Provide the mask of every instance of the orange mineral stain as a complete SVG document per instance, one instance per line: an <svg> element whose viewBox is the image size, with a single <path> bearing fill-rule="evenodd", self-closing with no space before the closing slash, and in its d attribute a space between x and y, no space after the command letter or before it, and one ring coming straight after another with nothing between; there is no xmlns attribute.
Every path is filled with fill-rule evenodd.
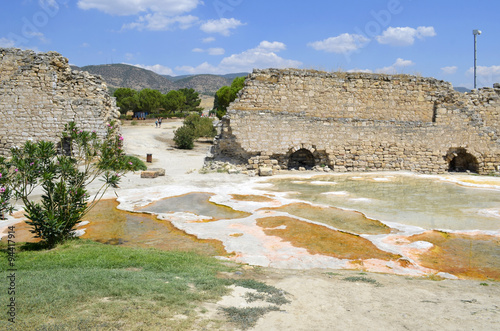
<svg viewBox="0 0 500 331"><path fill-rule="evenodd" d="M461 278L472 279L489 279L500 280L500 237L488 235L476 235L448 233L434 230L409 237L410 242L423 241L429 242L434 245L431 249L419 255L419 263L424 267L449 273Z"/></svg>
<svg viewBox="0 0 500 331"><path fill-rule="evenodd" d="M372 243L368 240L352 234L334 230L318 225L298 220L290 217L277 216L257 219L257 225L263 228L266 235L279 237L286 241L291 243L293 246L307 249L310 254L318 254L330 256L342 259L359 260L367 259L398 260L401 256L380 250Z"/></svg>
<svg viewBox="0 0 500 331"><path fill-rule="evenodd" d="M258 202L271 202L275 200L273 199L265 196L259 195L245 195L235 194L231 194L231 197L235 200L239 201Z"/></svg>
<svg viewBox="0 0 500 331"><path fill-rule="evenodd" d="M379 221L368 218L360 212L345 210L333 207L327 207L315 206L305 203L294 203L276 208L266 208L262 210L273 210L286 212L292 215L328 225L338 229L357 234L390 234L392 229Z"/></svg>
<svg viewBox="0 0 500 331"><path fill-rule="evenodd" d="M102 200L85 216L84 221L91 222L81 228L85 228L85 234L81 237L104 243L136 247L148 247L166 250L191 251L206 255L228 255L221 242L217 240L205 240L199 239L176 228L169 221L161 221L152 215L141 213L134 213L116 209L119 203L115 200Z"/></svg>
<svg viewBox="0 0 500 331"><path fill-rule="evenodd" d="M28 242L35 243L40 241L40 239L38 238L34 238L35 234L30 232L31 228L33 227L29 225L24 221L10 225L14 226L15 238L14 238L16 243L24 242ZM9 230L7 228L3 231L3 235L1 241L3 242L7 242L8 238L6 234L7 234Z"/></svg>

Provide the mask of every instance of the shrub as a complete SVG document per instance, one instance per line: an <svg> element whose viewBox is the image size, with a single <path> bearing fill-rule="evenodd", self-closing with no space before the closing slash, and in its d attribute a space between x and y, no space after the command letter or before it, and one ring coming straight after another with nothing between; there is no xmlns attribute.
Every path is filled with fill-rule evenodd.
<svg viewBox="0 0 500 331"><path fill-rule="evenodd" d="M183 125L174 132L174 139L173 139L177 147L183 149L193 149L194 147L195 134L193 129L189 126Z"/></svg>
<svg viewBox="0 0 500 331"><path fill-rule="evenodd" d="M205 117L201 117L197 114L192 114L187 116L184 121L184 125L192 128L196 139L203 137L213 138L216 134L216 131L213 125L213 119Z"/></svg>
<svg viewBox="0 0 500 331"><path fill-rule="evenodd" d="M146 165L143 161L138 158L134 156L125 156L124 158L126 163L132 163L132 167L136 170L144 171L147 170L147 166Z"/></svg>
<svg viewBox="0 0 500 331"><path fill-rule="evenodd" d="M112 124L108 125L107 136L103 139L99 138L95 132L90 133L77 128L74 122L67 124L62 135L59 148L53 143L44 141L35 142L27 141L21 148L11 148L11 158L8 162L0 159L0 168L8 169L8 185L14 194L14 198L22 200L28 221L26 223L32 226L31 232L35 234L35 238L40 238L49 249L73 236L73 228L81 219L100 199L109 187L117 187L121 175L131 170L136 170L133 162L125 157L121 149L123 137L117 134ZM103 183L90 203L86 186L102 175ZM41 202L30 201L30 195L37 187L41 187L43 191ZM70 149L69 153L63 154L58 154L58 150L66 149L64 145Z"/></svg>
<svg viewBox="0 0 500 331"><path fill-rule="evenodd" d="M9 168L5 158L0 157L0 219L4 219L5 213L13 211L13 206L10 205L9 202L12 197L12 191L9 185L9 179L10 175L9 172Z"/></svg>

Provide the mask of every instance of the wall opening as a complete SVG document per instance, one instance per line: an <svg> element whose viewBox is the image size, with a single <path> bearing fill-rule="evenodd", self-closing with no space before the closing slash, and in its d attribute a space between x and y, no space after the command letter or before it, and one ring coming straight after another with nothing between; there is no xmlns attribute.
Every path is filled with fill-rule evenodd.
<svg viewBox="0 0 500 331"><path fill-rule="evenodd" d="M476 157L471 154L467 152L465 148L455 148L450 150L448 153L447 158L449 162L449 172L471 172L478 173L479 169L479 164Z"/></svg>
<svg viewBox="0 0 500 331"><path fill-rule="evenodd" d="M305 149L301 149L297 151L290 155L288 164L288 168L291 169L297 169L301 167L303 167L307 169L312 169L315 165L315 160L313 155L309 150Z"/></svg>

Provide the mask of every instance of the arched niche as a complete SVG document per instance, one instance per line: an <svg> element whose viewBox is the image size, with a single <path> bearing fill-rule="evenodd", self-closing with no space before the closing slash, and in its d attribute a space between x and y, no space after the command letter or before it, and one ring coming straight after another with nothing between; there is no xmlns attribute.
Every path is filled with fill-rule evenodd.
<svg viewBox="0 0 500 331"><path fill-rule="evenodd" d="M288 164L288 168L291 169L297 169L301 167L308 169L314 168L315 164L315 160L314 156L309 150L302 148L291 154L289 158Z"/></svg>
<svg viewBox="0 0 500 331"><path fill-rule="evenodd" d="M449 172L471 172L478 173L479 169L479 164L476 157L468 152L465 148L453 148L449 150L447 155L447 159L449 163Z"/></svg>

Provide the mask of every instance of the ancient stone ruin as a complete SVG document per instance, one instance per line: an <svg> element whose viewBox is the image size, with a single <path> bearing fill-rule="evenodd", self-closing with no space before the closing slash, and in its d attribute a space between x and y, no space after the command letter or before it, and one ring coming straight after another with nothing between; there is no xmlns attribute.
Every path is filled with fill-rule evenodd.
<svg viewBox="0 0 500 331"><path fill-rule="evenodd" d="M278 169L325 167L337 172L361 171L407 170L425 173L442 173L450 171L467 171L485 174L499 171L500 159L500 85L466 93L455 92L450 83L434 79L414 76L356 73L330 73L307 70L285 69L254 70L248 78L237 100L231 104L213 148L213 159L228 159L246 164L249 169L269 168Z"/></svg>
<svg viewBox="0 0 500 331"><path fill-rule="evenodd" d="M113 98L109 96L106 86L100 77L93 76L86 72L71 70L67 59L55 52L37 53L29 50L11 49L0 49L0 155L6 155L11 147L20 145L29 139L36 141L41 140L56 141L67 122L74 121L80 128L91 131L95 130L101 137L106 131L105 125L120 115Z"/></svg>

